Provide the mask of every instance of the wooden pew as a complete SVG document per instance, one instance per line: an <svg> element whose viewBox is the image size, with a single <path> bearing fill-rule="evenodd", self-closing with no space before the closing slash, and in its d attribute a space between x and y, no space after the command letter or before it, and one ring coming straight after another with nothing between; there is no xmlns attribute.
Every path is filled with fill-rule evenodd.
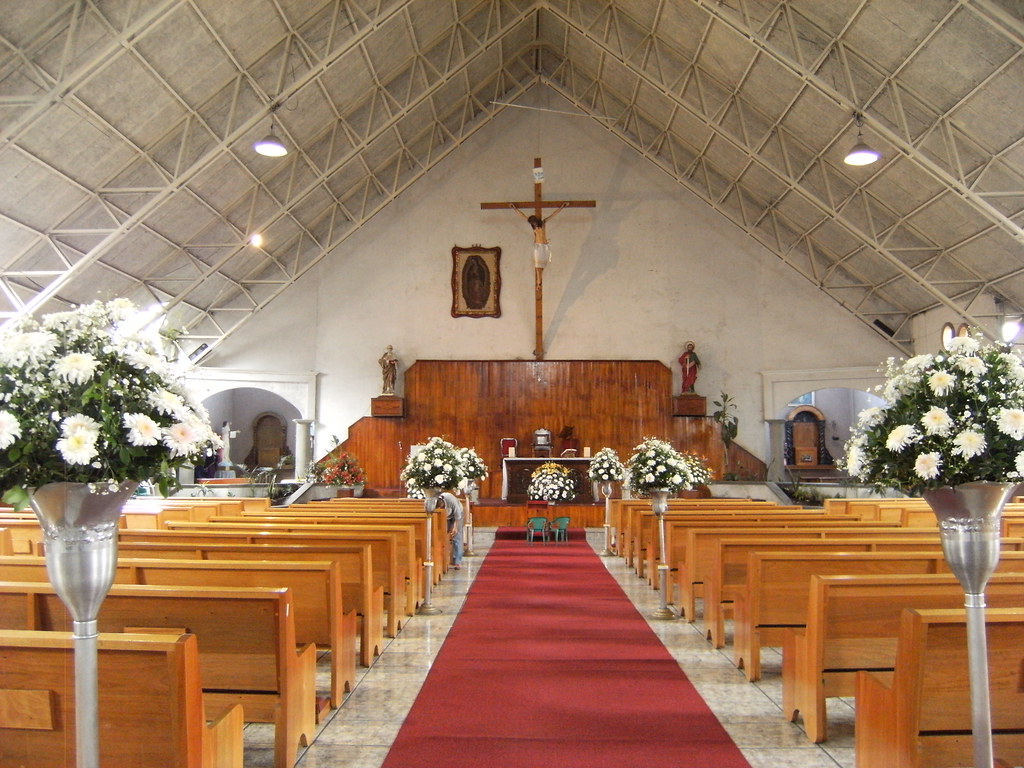
<svg viewBox="0 0 1024 768"><path fill-rule="evenodd" d="M638 552L640 536L638 527L640 516L652 513L650 499L624 499L613 505L613 515L618 526L616 543L617 553L625 558L627 565L635 567L634 560ZM715 511L723 513L753 511L767 511L778 508L777 503L740 499L669 499L668 504L668 513L682 513Z"/></svg>
<svg viewBox="0 0 1024 768"><path fill-rule="evenodd" d="M804 627L794 626L784 630L783 651L783 713L790 721L802 716L808 739L817 744L827 738L826 698L839 696L853 696L857 670L870 670L890 681L891 675L882 673L895 665L896 644L903 608L960 608L964 602L963 589L952 573L910 575L811 576L804 617ZM985 593L988 607L1024 607L1024 572L997 572L991 578ZM1005 569L1024 568L1024 561L1003 561L999 564Z"/></svg>
<svg viewBox="0 0 1024 768"><path fill-rule="evenodd" d="M309 523L328 522L339 520L369 524L411 524L416 527L418 556L423 560L431 559L434 563L434 584L438 582L445 571L451 555L450 543L444 533L446 529L446 511L441 503L429 516L423 508L423 500L409 499L374 499L372 504L352 504L364 500L338 499L329 501L295 505L280 509L274 509L262 514L247 512L242 515L247 518L273 516L285 516L296 519L301 518ZM426 550L426 534L428 517L432 526L432 551L429 558ZM393 504L397 501L414 503Z"/></svg>
<svg viewBox="0 0 1024 768"><path fill-rule="evenodd" d="M670 572L668 602L673 602L673 587L678 578L679 565L686 562L687 529L720 529L761 527L777 529L853 528L858 526L865 529L898 528L896 523L861 522L854 516L805 515L797 513L772 513L763 517L756 513L751 515L743 514L712 515L696 514L666 517L665 526L667 564ZM649 547L647 554L647 572L652 576L648 580L657 589L653 576L657 569L660 547ZM692 615L692 608L687 615Z"/></svg>
<svg viewBox="0 0 1024 768"><path fill-rule="evenodd" d="M15 554L32 554L42 542L44 537L43 531L37 519L33 516L12 517L8 515L0 524L6 532L5 536L9 543L10 553Z"/></svg>
<svg viewBox="0 0 1024 768"><path fill-rule="evenodd" d="M183 544L227 543L259 546L272 545L299 546L308 545L316 547L325 544L368 544L371 548L371 573L374 586L382 588L385 604L385 634L393 638L401 628L401 623L406 613L406 576L403 563L398 554L399 534L385 530L305 532L269 531L257 527L234 530L218 527L200 527L194 530L119 531L119 545L148 542Z"/></svg>
<svg viewBox="0 0 1024 768"><path fill-rule="evenodd" d="M0 555L9 555L13 554L13 541L11 533L8 529L0 527Z"/></svg>
<svg viewBox="0 0 1024 768"><path fill-rule="evenodd" d="M904 552L941 554L941 543L937 532L920 538L905 534L898 536L877 536L813 541L804 539L782 538L764 538L760 541L749 539L721 539L712 557L712 563L706 578L706 594L704 604L704 616L709 637L714 647L719 648L725 644L725 612L746 587L749 554L756 551L833 552L866 552L895 553ZM1018 549L1023 540L1004 540L1004 551ZM945 561L941 559L939 571L945 570Z"/></svg>
<svg viewBox="0 0 1024 768"><path fill-rule="evenodd" d="M755 509L734 505L730 508L707 507L701 508L668 510L665 515L666 522L674 520L686 520L698 516L715 516L733 519L745 519L769 522L776 515L789 519L821 520L826 518L821 510L809 510L796 507L778 507ZM660 552L657 516L649 508L634 511L632 516L634 535L632 547L632 565L641 578L647 577L654 572ZM844 516L840 519L846 522L853 522L852 518Z"/></svg>
<svg viewBox="0 0 1024 768"><path fill-rule="evenodd" d="M760 551L823 552L869 552L892 553L904 552L941 554L943 549L936 531L932 539L907 536L876 536L859 539L840 539L813 541L783 538L769 539L758 542L749 539L737 540L722 539L712 557L712 565L706 581L705 614L709 638L717 649L725 645L725 613L732 608L732 602L746 589L746 567L751 553ZM1018 551L1024 543L1021 539L1002 540L1002 552L1009 554ZM943 560L939 570L945 570L945 561Z"/></svg>
<svg viewBox="0 0 1024 768"><path fill-rule="evenodd" d="M383 648L383 593L381 587L375 586L372 571L372 552L369 544L325 544L316 548L301 545L199 544L180 544L161 542L129 542L119 544L119 552L122 557L201 560L282 561L321 561L337 562L339 567L344 604L348 610L355 610L359 619L360 662L368 667Z"/></svg>
<svg viewBox="0 0 1024 768"><path fill-rule="evenodd" d="M871 552L809 552L805 550L747 551L746 582L742 589L733 592L734 636L734 661L752 682L761 678L760 651L762 647L782 645L788 628L801 628L806 622L812 578L817 576L949 573L946 563L938 558L942 550L934 544L926 544L923 551L915 544L916 554L927 554L935 563L922 571L913 559L895 560L888 558L888 554L908 552L911 548L900 546L895 550L887 543ZM1000 571L1019 570L1024 564L1024 552L1010 551L1001 558Z"/></svg>
<svg viewBox="0 0 1024 768"><path fill-rule="evenodd" d="M297 652L294 629L294 609L288 589L232 589L197 587L191 589L132 585L113 585L98 615L99 632L146 632L162 634L183 629L198 636L200 673L207 712L214 716L240 703L246 721L275 723L275 768L290 768L295 762L298 747L310 744L315 736L315 685L316 649L312 645ZM0 628L67 632L72 620L51 584L3 581L0 585Z"/></svg>
<svg viewBox="0 0 1024 768"><path fill-rule="evenodd" d="M133 529L150 529L162 527L167 520L183 520L204 521L225 514L242 514L247 510L256 511L270 509L269 498L183 497L133 497L125 504L121 519L121 527Z"/></svg>
<svg viewBox="0 0 1024 768"><path fill-rule="evenodd" d="M725 536L736 537L755 536L759 537L788 536L792 538L825 539L860 537L877 535L934 538L934 532L902 530L892 524L870 525L837 521L825 521L817 525L797 528L786 528L771 526L766 522L744 526L723 526L719 528L693 528L686 531L685 551L677 563L677 581L683 615L692 622L696 616L696 596L704 595L706 619L707 603L706 584L708 573L713 565L719 539Z"/></svg>
<svg viewBox="0 0 1024 768"><path fill-rule="evenodd" d="M290 590L295 611L296 642L300 647L312 644L330 651L331 680L330 699L332 706L337 707L343 702L344 692L354 686L358 636L356 611L344 607L340 566L335 562L286 562L187 560L171 559L165 560L122 557L117 562L115 583L189 587L257 587L286 588ZM49 582L44 558L36 556L0 556L0 581Z"/></svg>
<svg viewBox="0 0 1024 768"><path fill-rule="evenodd" d="M212 521L218 524L230 524L234 527L246 526L255 527L264 527L295 532L340 529L348 527L393 530L408 534L408 539L399 539L399 556L406 562L407 576L407 594L406 615L413 615L422 600L425 589L423 564L427 559L425 551L425 540L426 518L421 512L418 517L404 513L394 516L331 514L312 515L308 514L289 515L283 514L268 514L235 516L229 515L219 517ZM173 523L168 529L183 529Z"/></svg>
<svg viewBox="0 0 1024 768"><path fill-rule="evenodd" d="M312 523L266 518L255 520L251 518L236 518L216 517L207 522L173 521L168 523L167 529L176 531L250 533L260 534L262 540L273 540L272 534L280 533L309 534L339 534L349 539L354 538L353 534L370 534L369 538L358 537L373 543L375 569L383 583L388 611L393 606L396 615L394 630L401 629L402 615L411 616L415 614L419 595L415 578L421 566L417 553L414 527L400 523L386 524L368 524L344 521ZM388 564L393 559L395 566ZM387 600L390 595L394 600Z"/></svg>
<svg viewBox="0 0 1024 768"><path fill-rule="evenodd" d="M355 505L344 502L353 500L338 499L290 506L285 508L274 508L264 513L244 512L243 518L265 519L269 517L285 517L296 520L301 519L309 523L344 521L368 524L410 524L416 527L417 556L424 561L431 559L435 564L434 583L438 582L445 569L437 566L444 566L451 557L450 542L443 534L446 528L446 512L441 504L428 516L423 507L423 500L407 499L377 499L373 505ZM432 557L428 557L425 545L428 518L434 531L442 534L432 536ZM419 502L416 504L389 505L382 502L404 501Z"/></svg>
<svg viewBox="0 0 1024 768"><path fill-rule="evenodd" d="M939 768L944 766L973 764L972 718L964 610L922 610L906 609L902 614L891 686L870 672L858 671L856 685L855 755L857 768ZM1024 666L1024 609L989 609L986 614L994 756L1010 765L1024 765L1024 688L1021 684L1021 671Z"/></svg>
<svg viewBox="0 0 1024 768"><path fill-rule="evenodd" d="M243 768L243 715L241 706L227 707L220 718L208 726L203 705L197 637L190 634L171 636L128 634L100 634L98 641L100 764L120 768ZM0 633L0 711L4 716L0 725L0 765L39 768L63 768L76 763L73 639L70 633L6 630Z"/></svg>

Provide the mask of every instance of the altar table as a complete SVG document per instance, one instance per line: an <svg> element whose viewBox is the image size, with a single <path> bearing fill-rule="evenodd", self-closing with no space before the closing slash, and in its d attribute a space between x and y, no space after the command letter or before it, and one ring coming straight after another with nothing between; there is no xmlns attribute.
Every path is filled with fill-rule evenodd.
<svg viewBox="0 0 1024 768"><path fill-rule="evenodd" d="M527 489L533 472L544 463L552 462L568 468L576 482L576 497L564 503L581 504L594 503L593 485L588 475L591 459L579 457L554 457L550 458L536 457L503 458L502 500L512 503L524 503L528 502Z"/></svg>

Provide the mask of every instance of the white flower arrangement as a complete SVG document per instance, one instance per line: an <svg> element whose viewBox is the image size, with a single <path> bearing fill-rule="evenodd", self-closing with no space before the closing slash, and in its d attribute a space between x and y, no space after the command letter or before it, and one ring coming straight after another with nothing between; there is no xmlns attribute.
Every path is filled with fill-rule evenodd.
<svg viewBox="0 0 1024 768"><path fill-rule="evenodd" d="M83 305L74 310L46 315L39 320L25 318L0 334L0 484L5 502L21 509L27 505L30 491L50 482L100 483L153 480L165 496L176 482L175 469L199 461L221 443L211 428L205 408L193 398L184 383L184 369L163 353L159 337L141 330L144 316L126 299Z"/></svg>
<svg viewBox="0 0 1024 768"><path fill-rule="evenodd" d="M917 494L924 490L979 481L1019 481L1024 478L1024 362L1005 345L984 345L970 337L954 337L947 352L919 355L901 363L890 358L886 363L886 383L878 388L888 406L863 410L847 444L845 456L839 463L851 476L880 488L894 488Z"/></svg>
<svg viewBox="0 0 1024 768"><path fill-rule="evenodd" d="M464 487L467 481L464 471L462 459L458 449L451 443L435 436L430 438L418 452L410 456L401 474L401 478L410 494L414 495L426 488L439 488L449 491Z"/></svg>
<svg viewBox="0 0 1024 768"><path fill-rule="evenodd" d="M705 458L695 454L683 453L683 458L688 465L690 476L690 483L692 487L709 484L713 478L713 474L711 470L708 466Z"/></svg>
<svg viewBox="0 0 1024 768"><path fill-rule="evenodd" d="M463 466L463 472L467 480L475 482L483 478L488 474L489 470L487 465L473 448L465 447L456 449Z"/></svg>
<svg viewBox="0 0 1024 768"><path fill-rule="evenodd" d="M622 482L625 477L626 469L615 450L606 446L600 450L593 456L589 465L588 476L593 482Z"/></svg>
<svg viewBox="0 0 1024 768"><path fill-rule="evenodd" d="M684 456L673 448L668 442L648 437L634 449L634 453L627 462L627 467L630 473L629 488L635 494L645 496L655 489L666 489L673 492L682 489L692 489L693 481L690 464Z"/></svg>
<svg viewBox="0 0 1024 768"><path fill-rule="evenodd" d="M554 462L545 462L532 473L530 482L527 488L527 494L530 499L552 502L567 501L572 500L576 494L575 481L569 469Z"/></svg>

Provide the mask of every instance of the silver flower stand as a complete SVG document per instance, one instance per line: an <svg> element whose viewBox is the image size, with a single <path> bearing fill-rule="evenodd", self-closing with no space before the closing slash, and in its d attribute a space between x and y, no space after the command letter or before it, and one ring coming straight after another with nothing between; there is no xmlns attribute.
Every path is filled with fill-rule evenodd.
<svg viewBox="0 0 1024 768"><path fill-rule="evenodd" d="M608 481L604 481L599 484L601 494L604 498L605 511L604 526L605 541L604 548L600 555L607 557L613 555L612 545L611 522L611 505L612 483Z"/></svg>
<svg viewBox="0 0 1024 768"><path fill-rule="evenodd" d="M1000 558L1000 539L1002 510L1017 488L1015 483L976 482L925 491L923 496L938 518L944 557L963 588L965 593L969 674L971 689L972 727L975 768L988 768L993 765L993 750L985 609L985 588Z"/></svg>
<svg viewBox="0 0 1024 768"><path fill-rule="evenodd" d="M71 615L75 668L76 768L99 768L98 643L98 612L115 578L117 558L117 526L123 505L134 492L139 483L125 482L118 485L71 483L51 483L34 490L30 496L30 503L43 529L47 572L52 585Z"/></svg>
<svg viewBox="0 0 1024 768"><path fill-rule="evenodd" d="M425 498L424 507L427 514L425 545L426 559L424 563L424 599L418 611L419 615L436 615L441 613L440 609L433 605L432 600L433 571L434 567L433 556L433 513L436 507L442 488L423 488Z"/></svg>
<svg viewBox="0 0 1024 768"><path fill-rule="evenodd" d="M665 489L655 489L651 492L652 509L658 518L660 555L658 567L659 577L660 603L659 608L651 614L651 618L661 620L676 619L676 614L668 606L668 575L669 567L667 563L665 524L664 517L667 507L667 502L669 491Z"/></svg>

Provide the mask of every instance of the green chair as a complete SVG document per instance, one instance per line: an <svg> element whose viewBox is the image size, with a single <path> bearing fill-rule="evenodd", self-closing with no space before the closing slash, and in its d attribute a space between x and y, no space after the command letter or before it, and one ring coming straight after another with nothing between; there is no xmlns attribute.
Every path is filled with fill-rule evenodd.
<svg viewBox="0 0 1024 768"><path fill-rule="evenodd" d="M556 543L560 541L568 542L568 530L570 519L567 515L562 517L558 517L551 521L550 528L552 538Z"/></svg>
<svg viewBox="0 0 1024 768"><path fill-rule="evenodd" d="M550 529L548 521L546 517L535 516L528 519L526 526L527 543L532 543L537 535L539 534L544 542L548 541Z"/></svg>

